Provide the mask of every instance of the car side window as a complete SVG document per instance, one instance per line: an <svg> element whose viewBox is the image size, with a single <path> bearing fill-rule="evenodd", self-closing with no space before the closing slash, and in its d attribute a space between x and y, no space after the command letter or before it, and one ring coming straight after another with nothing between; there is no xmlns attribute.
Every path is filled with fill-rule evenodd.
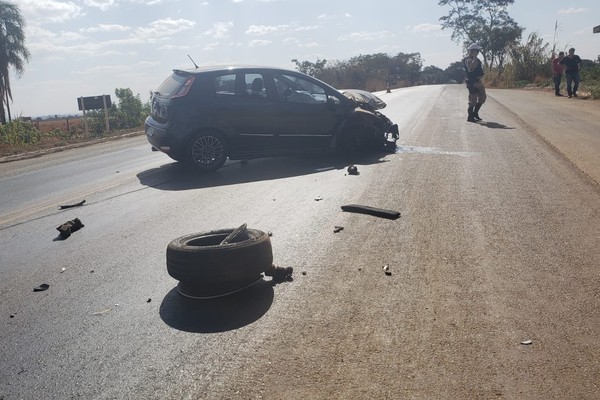
<svg viewBox="0 0 600 400"><path fill-rule="evenodd" d="M282 74L283 75L275 76L275 82L279 96L279 98L286 102L312 104L321 104L329 102L339 103L339 99L327 95L325 88L313 82L303 78L295 76Z"/></svg>
<svg viewBox="0 0 600 400"><path fill-rule="evenodd" d="M267 98L267 92L265 86L265 79L262 74L254 73L248 73L244 75L245 87L245 92L249 95L254 98L264 99Z"/></svg>
<svg viewBox="0 0 600 400"><path fill-rule="evenodd" d="M227 74L225 75L220 75L215 77L214 85L215 89L216 96L218 97L235 96L235 90L236 74Z"/></svg>

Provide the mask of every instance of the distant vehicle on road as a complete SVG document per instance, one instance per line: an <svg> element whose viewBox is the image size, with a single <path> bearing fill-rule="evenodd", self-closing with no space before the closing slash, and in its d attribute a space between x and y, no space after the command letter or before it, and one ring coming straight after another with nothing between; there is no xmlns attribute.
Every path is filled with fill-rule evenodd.
<svg viewBox="0 0 600 400"><path fill-rule="evenodd" d="M398 138L398 128L385 116L377 111L384 102L377 98L378 108L372 107L373 97L349 89L344 94L324 82L298 72L274 67L229 66L225 67L204 67L188 70L174 70L153 94L151 101L151 113L145 121L145 133L154 150L160 150L176 160L184 162L203 172L219 169L227 159L249 159L273 156L322 153L333 151L379 150L393 146Z"/></svg>

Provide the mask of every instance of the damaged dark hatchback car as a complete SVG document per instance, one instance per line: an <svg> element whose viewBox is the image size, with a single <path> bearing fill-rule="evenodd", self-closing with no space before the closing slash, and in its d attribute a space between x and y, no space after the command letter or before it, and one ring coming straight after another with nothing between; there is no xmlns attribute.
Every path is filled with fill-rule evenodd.
<svg viewBox="0 0 600 400"><path fill-rule="evenodd" d="M145 134L154 151L158 149L176 160L184 162L202 171L211 171L222 167L227 159L240 160L275 156L309 154L336 151L374 151L395 148L399 128L376 109L385 106L384 101L374 103L370 93L348 90L341 92L321 81L298 72L272 67L203 67L190 70L175 70L151 96L151 115L145 120Z"/></svg>

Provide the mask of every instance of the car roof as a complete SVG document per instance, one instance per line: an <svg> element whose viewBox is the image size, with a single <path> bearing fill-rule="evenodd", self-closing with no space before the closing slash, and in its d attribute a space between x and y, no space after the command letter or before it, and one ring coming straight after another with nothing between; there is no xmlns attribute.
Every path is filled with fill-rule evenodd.
<svg viewBox="0 0 600 400"><path fill-rule="evenodd" d="M299 73L302 74L300 72L278 67L259 65L212 65L208 66L200 66L196 68L182 69L174 69L173 72L182 72L192 74L196 74L208 72L229 70L234 71L241 70L254 69L276 71Z"/></svg>

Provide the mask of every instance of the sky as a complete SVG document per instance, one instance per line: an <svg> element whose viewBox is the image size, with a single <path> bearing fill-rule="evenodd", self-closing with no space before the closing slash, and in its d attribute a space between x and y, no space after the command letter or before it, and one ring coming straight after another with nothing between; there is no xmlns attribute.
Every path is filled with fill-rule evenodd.
<svg viewBox="0 0 600 400"><path fill-rule="evenodd" d="M449 9L438 5L438 0L406 1L402 0L51 0L8 0L18 6L25 21L26 45L30 52L30 58L21 77L11 72L12 95L11 114L15 117L78 114L77 97L108 94L115 101L115 88L129 88L145 102L149 100L149 93L158 87L174 68L193 68L188 55L199 65L249 64L275 66L294 69L293 61L346 60L359 55L386 53L392 56L398 53L420 53L425 66L434 65L443 69L462 58L462 47L450 39L451 31L441 29L439 18L447 14ZM600 54L600 34L592 34L593 27L600 24L600 0L516 0L508 12L525 30L523 38L534 32L561 51L573 46L582 58L595 60ZM558 29L555 36L555 25L558 20Z"/></svg>

